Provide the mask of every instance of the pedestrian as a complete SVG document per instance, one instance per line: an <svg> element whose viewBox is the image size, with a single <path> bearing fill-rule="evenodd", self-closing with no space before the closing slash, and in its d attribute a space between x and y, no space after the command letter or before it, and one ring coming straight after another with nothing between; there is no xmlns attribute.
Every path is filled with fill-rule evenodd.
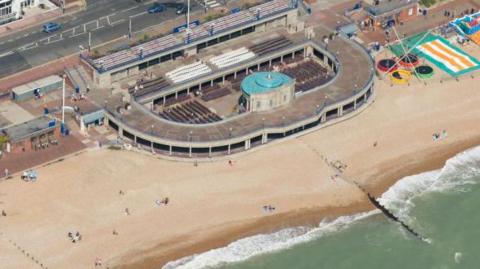
<svg viewBox="0 0 480 269"><path fill-rule="evenodd" d="M4 217L8 216L6 215L8 214L4 211L6 210L2 210L1 215Z"/></svg>
<svg viewBox="0 0 480 269"><path fill-rule="evenodd" d="M114 229L112 232L113 235L118 235L117 231Z"/></svg>
<svg viewBox="0 0 480 269"><path fill-rule="evenodd" d="M131 215L130 214L129 208L125 208L125 212L127 215Z"/></svg>
<svg viewBox="0 0 480 269"><path fill-rule="evenodd" d="M95 262L94 263L95 267L100 266L102 266L102 260L101 259L97 257L96 259L95 257Z"/></svg>
<svg viewBox="0 0 480 269"><path fill-rule="evenodd" d="M5 177L8 177L9 173L9 170L6 168L5 167L4 174L5 172Z"/></svg>

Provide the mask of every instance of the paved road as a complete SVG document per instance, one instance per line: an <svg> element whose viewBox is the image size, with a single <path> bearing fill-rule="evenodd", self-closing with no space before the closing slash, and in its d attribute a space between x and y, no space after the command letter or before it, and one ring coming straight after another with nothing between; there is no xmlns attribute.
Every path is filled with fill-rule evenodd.
<svg viewBox="0 0 480 269"><path fill-rule="evenodd" d="M132 17L132 31L134 32L176 17L175 10L171 9L158 14L150 14L146 12L152 1L146 1L139 3L133 0L89 0L87 10L55 20L62 24L62 29L54 33L49 34L41 32L41 26L32 27L0 38L0 78L47 62L79 51L79 44L86 48L88 44L88 32L92 32L92 46L103 43L128 34L129 24L129 17ZM200 9L200 5L194 5L193 9Z"/></svg>

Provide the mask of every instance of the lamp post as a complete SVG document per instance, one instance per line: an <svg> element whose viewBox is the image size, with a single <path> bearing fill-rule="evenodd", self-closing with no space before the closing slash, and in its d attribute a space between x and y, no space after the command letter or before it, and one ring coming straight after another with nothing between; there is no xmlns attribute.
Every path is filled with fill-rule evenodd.
<svg viewBox="0 0 480 269"><path fill-rule="evenodd" d="M129 16L129 25L128 34L129 40L132 36L132 18L133 17Z"/></svg>
<svg viewBox="0 0 480 269"><path fill-rule="evenodd" d="M65 134L65 79L66 75L64 74L62 78L63 78L62 85L62 112L61 129L61 133L64 134Z"/></svg>
<svg viewBox="0 0 480 269"><path fill-rule="evenodd" d="M187 0L187 30L190 29L190 0Z"/></svg>
<svg viewBox="0 0 480 269"><path fill-rule="evenodd" d="M88 35L88 52L92 51L91 50L91 32L89 32Z"/></svg>

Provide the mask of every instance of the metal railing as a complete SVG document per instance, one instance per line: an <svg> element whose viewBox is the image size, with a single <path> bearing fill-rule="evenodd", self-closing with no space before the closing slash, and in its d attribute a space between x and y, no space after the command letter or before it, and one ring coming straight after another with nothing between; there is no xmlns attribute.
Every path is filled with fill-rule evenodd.
<svg viewBox="0 0 480 269"><path fill-rule="evenodd" d="M255 137L267 133L284 133L320 120L323 115L332 110L337 109L350 102L356 102L357 99L366 94L370 90L370 95L365 98L359 105L364 106L368 101L369 97L373 96L373 79L374 75L373 64L373 59L366 49L362 46L354 41L344 39L348 42L361 50L370 60L369 62L371 71L361 90L358 91L352 90L352 94L338 100L331 104L323 103L321 108L317 107L313 113L294 118L285 118L281 124L272 125L267 122L259 123L259 126L241 132L236 131L235 135L228 138L214 139L207 141L196 141L191 139L187 141L174 140L167 138L156 136L154 130L149 134L139 130L132 126L127 122L122 120L122 116L108 108L106 110L113 122L123 124L122 128L126 127L127 131L133 135L152 142L160 144L168 144L174 146L191 146L193 143L197 147L210 147L221 142L225 144L231 144L244 141L249 137ZM169 124L183 126L191 128L206 128L227 123L223 121L212 123L199 125L181 124L174 122L161 119L140 104L136 104L145 112L156 119ZM338 59L329 52L323 51L335 59L335 63L338 65ZM238 115L238 117L233 117L227 120L229 122L249 114L244 115ZM337 78L342 71L341 65L339 65ZM316 45L321 45L318 47L324 48L319 42L312 42ZM359 106L355 108L358 110Z"/></svg>

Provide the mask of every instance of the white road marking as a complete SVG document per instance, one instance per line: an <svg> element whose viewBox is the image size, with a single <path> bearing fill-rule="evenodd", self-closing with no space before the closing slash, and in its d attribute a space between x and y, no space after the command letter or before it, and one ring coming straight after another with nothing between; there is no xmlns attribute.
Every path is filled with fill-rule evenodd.
<svg viewBox="0 0 480 269"><path fill-rule="evenodd" d="M19 51L23 51L31 49L38 47L38 43L34 42L35 43L30 43L23 46L18 49Z"/></svg>
<svg viewBox="0 0 480 269"><path fill-rule="evenodd" d="M29 36L29 33L27 33L23 36L25 37Z"/></svg>
<svg viewBox="0 0 480 269"><path fill-rule="evenodd" d="M123 22L125 21L125 19L122 19L112 22L111 23L112 26Z"/></svg>
<svg viewBox="0 0 480 269"><path fill-rule="evenodd" d="M73 38L87 33L83 32L81 33L80 33L70 36L70 38Z"/></svg>
<svg viewBox="0 0 480 269"><path fill-rule="evenodd" d="M14 39L10 39L6 42L12 42L13 40Z"/></svg>
<svg viewBox="0 0 480 269"><path fill-rule="evenodd" d="M145 11L131 16L130 17L132 18L137 17L148 13Z"/></svg>
<svg viewBox="0 0 480 269"><path fill-rule="evenodd" d="M100 27L90 30L92 32L102 28L104 28L104 26L98 26Z"/></svg>
<svg viewBox="0 0 480 269"><path fill-rule="evenodd" d="M57 39L59 40L50 41L48 44L54 43L64 40L62 39Z"/></svg>
<svg viewBox="0 0 480 269"><path fill-rule="evenodd" d="M137 8L140 6L136 5L138 6L134 6L130 8L126 9L125 9L119 12L126 12Z"/></svg>
<svg viewBox="0 0 480 269"><path fill-rule="evenodd" d="M0 54L0 58L10 55L14 53L13 51L8 51L10 52L5 52L7 53Z"/></svg>

